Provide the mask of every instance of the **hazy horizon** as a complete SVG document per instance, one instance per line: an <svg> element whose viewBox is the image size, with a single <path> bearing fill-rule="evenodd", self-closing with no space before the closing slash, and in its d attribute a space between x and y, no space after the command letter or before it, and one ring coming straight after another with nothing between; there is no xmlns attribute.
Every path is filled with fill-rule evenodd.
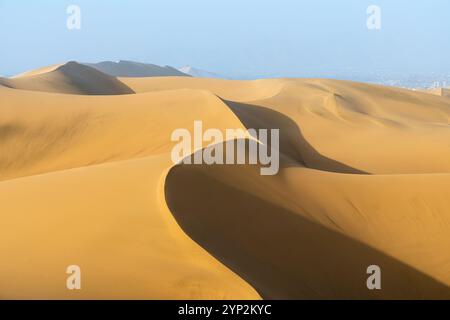
<svg viewBox="0 0 450 320"><path fill-rule="evenodd" d="M331 77L339 75L352 74L363 77L379 73L406 75L450 74L450 43L438 40L450 32L450 21L446 16L450 9L450 2L443 0L434 0L420 3L401 0L397 1L379 0L313 1L248 1L244 3L234 0L213 3L205 0L183 1L179 0L150 2L137 0L123 1L113 0L43 1L32 3L22 1L0 0L0 37L3 48L0 61L0 74L10 76L28 70L72 60L87 62L129 60L178 67L187 65L236 78L281 77ZM81 30L69 30L65 24L69 15L66 11L69 5L77 5L81 10ZM366 11L371 4L381 8L381 30L368 30L366 23L369 16Z"/></svg>

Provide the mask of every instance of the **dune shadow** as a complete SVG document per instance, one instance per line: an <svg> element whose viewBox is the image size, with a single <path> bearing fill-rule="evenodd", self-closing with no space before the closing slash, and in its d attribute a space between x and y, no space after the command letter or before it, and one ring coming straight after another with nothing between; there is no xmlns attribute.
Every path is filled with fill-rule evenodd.
<svg viewBox="0 0 450 320"><path fill-rule="evenodd" d="M221 99L241 121L247 129L280 129L280 153L292 161L282 161L280 166L285 167L295 166L296 164L310 168L319 170L339 173L358 174L368 174L367 172L357 169L325 156L318 152L307 140L303 135L300 128L293 120L281 113L262 106L236 102Z"/></svg>
<svg viewBox="0 0 450 320"><path fill-rule="evenodd" d="M233 176L247 174L248 166L227 166L177 165L170 170L165 182L165 197L170 210L181 227L191 238L216 258L248 282L266 299L450 299L450 288L413 268L387 255L343 234L324 227L305 218L301 215L274 204L260 197L221 181L220 176ZM379 265L382 271L382 290L369 290L365 284L369 276L366 272L369 265ZM263 178L255 183L265 184Z"/></svg>

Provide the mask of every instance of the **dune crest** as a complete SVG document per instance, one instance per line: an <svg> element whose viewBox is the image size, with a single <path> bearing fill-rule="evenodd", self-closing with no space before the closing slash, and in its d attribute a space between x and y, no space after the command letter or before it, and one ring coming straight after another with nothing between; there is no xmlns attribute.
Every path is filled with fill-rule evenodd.
<svg viewBox="0 0 450 320"><path fill-rule="evenodd" d="M439 96L446 97L450 97L450 89L448 88L435 88L437 89L432 89L428 90L428 92Z"/></svg>

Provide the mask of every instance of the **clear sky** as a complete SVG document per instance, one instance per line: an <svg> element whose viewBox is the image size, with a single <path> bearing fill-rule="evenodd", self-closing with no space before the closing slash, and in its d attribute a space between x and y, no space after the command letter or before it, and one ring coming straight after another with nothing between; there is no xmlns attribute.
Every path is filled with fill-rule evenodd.
<svg viewBox="0 0 450 320"><path fill-rule="evenodd" d="M450 0L444 0L76 0L0 0L0 74L9 75L42 66L72 60L84 62L94 62L104 60L132 60L179 67L189 65L218 73L237 77L276 76L306 76L321 75L342 70L353 70L364 73L380 70L403 73L438 72L450 72ZM81 30L69 30L66 25L67 16L66 9L73 3L81 8ZM381 30L369 30L366 25L368 6L374 4L381 8Z"/></svg>

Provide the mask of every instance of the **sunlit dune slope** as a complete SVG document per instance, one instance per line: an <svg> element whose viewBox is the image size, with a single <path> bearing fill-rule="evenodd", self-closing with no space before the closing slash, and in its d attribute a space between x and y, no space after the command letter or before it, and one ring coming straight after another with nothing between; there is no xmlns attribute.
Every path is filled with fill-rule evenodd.
<svg viewBox="0 0 450 320"><path fill-rule="evenodd" d="M62 64L56 64L40 68L33 70L27 71L16 75L11 78L19 78L32 76L39 75L47 73L54 71L58 68L64 65L64 63L60 63Z"/></svg>
<svg viewBox="0 0 450 320"><path fill-rule="evenodd" d="M117 62L109 61L105 61L97 63L84 63L84 65L94 68L106 74L117 77L163 77L180 76L189 77L189 75L169 66L162 67L157 65L128 61L121 60Z"/></svg>
<svg viewBox="0 0 450 320"><path fill-rule="evenodd" d="M284 86L287 80L279 79L268 79L251 81L247 81L215 79L193 78L187 77L158 77L140 78L120 77L119 79L131 88L137 93L168 90L174 90L184 88L202 90L207 90L219 96L223 99L227 99L237 101L246 101L267 98L276 95Z"/></svg>
<svg viewBox="0 0 450 320"><path fill-rule="evenodd" d="M189 239L175 222L165 204L163 191L164 173L169 161L164 155L81 168L2 182L0 186L1 237L0 254L3 258L0 267L0 298L49 299L250 299L256 299L260 296L246 283L212 257L206 251ZM64 272L68 266L76 264L81 268L82 290L68 291L65 285L68 275Z"/></svg>
<svg viewBox="0 0 450 320"><path fill-rule="evenodd" d="M388 298L437 299L450 298L450 144L450 102L448 98L407 90L343 81L316 79L276 79L241 81L173 77L169 78L119 78L120 82L136 94L105 96L65 94L64 88L50 85L55 93L34 92L0 86L0 235L0 256L9 258L0 267L0 297L119 298L267 298L272 299L351 298L374 299ZM174 165L169 158L174 144L170 138L174 129L185 128L192 132L194 120L202 120L204 128L217 128L223 132L228 128L280 129L280 172L274 176L260 176L259 165ZM65 268L70 264L79 264L83 271L83 289L77 293L65 289ZM368 265L380 265L382 272L382 290L369 291L366 286Z"/></svg>
<svg viewBox="0 0 450 320"><path fill-rule="evenodd" d="M102 163L143 157L158 154L169 153L175 144L170 138L173 131L179 128L193 129L195 119L202 119L206 130L210 127L228 128L245 128L238 119L218 97L206 91L194 90L183 90L151 93L139 95L92 97L77 95L55 95L15 90L0 87L0 94L8 104L0 106L1 117L0 122L0 133L2 137L2 153L0 153L0 180Z"/></svg>
<svg viewBox="0 0 450 320"><path fill-rule="evenodd" d="M207 92L187 90L169 93L152 93L139 96L115 97L91 97L47 94L5 89L0 89L0 95L10 103L6 106L2 105L2 122L0 126L2 139L0 194L1 233L0 255L9 258L0 265L0 298L111 298L252 299L260 298L253 289L186 236L176 223L165 203L163 186L166 172L172 165L169 152L173 144L170 140L171 131L179 127L190 127L195 119L202 115L206 127L238 127L242 125L217 97ZM68 291L65 287L65 267L73 264L80 265L83 271L83 289L79 292Z"/></svg>

